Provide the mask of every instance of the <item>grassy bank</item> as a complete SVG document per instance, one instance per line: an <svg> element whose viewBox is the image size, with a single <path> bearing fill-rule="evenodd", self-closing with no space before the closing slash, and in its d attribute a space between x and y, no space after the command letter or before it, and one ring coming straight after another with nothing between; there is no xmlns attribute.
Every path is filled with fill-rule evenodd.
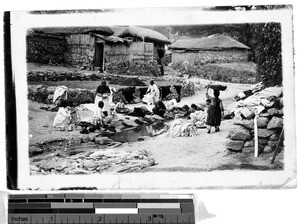
<svg viewBox="0 0 300 224"><path fill-rule="evenodd" d="M248 83L250 84L259 82L256 77L256 64L252 62L236 62L234 63L214 63L202 65L189 64L183 65L183 63L174 65L173 66L174 69L183 73L189 74L193 76L197 76L201 78L218 81L237 83Z"/></svg>

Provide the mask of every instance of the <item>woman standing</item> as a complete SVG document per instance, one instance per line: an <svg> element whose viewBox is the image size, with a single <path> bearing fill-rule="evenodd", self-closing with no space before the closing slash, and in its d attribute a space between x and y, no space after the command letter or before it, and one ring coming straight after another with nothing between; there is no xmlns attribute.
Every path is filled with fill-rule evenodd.
<svg viewBox="0 0 300 224"><path fill-rule="evenodd" d="M150 83L150 85L147 90L146 94L150 94L150 104L155 105L156 102L158 102L160 95L159 89L156 84L155 85L153 80L151 80Z"/></svg>
<svg viewBox="0 0 300 224"><path fill-rule="evenodd" d="M214 97L210 97L208 93L208 89L207 87L206 97L211 100L211 104L208 106L206 123L207 127L207 133L209 134L211 131L211 127L215 127L215 131L217 132L220 131L220 127L222 114L224 111L223 105L221 100L219 99L220 91L215 89L213 93Z"/></svg>
<svg viewBox="0 0 300 224"><path fill-rule="evenodd" d="M102 109L102 111L105 116L108 116L110 112L110 104L109 102L110 88L107 86L105 81L102 81L101 85L98 86L96 90L95 102L95 108L98 108L98 105L99 101L102 101L104 105Z"/></svg>

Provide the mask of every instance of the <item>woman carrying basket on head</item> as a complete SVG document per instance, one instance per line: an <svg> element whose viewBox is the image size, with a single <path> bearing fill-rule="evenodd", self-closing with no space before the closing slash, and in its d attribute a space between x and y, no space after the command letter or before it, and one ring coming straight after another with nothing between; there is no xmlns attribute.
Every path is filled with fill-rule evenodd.
<svg viewBox="0 0 300 224"><path fill-rule="evenodd" d="M99 101L102 101L104 105L102 109L102 111L105 116L108 116L110 112L110 104L109 102L110 88L107 86L105 81L102 81L101 85L98 86L96 90L95 102L95 108L98 108L98 105Z"/></svg>
<svg viewBox="0 0 300 224"><path fill-rule="evenodd" d="M215 127L215 131L217 132L220 131L220 127L222 115L224 111L224 108L221 99L219 99L220 92L218 89L214 89L213 95L215 96L213 97L209 96L208 91L209 87L207 87L206 98L210 99L211 101L210 105L208 106L206 123L207 127L207 133L209 134L211 131L211 127Z"/></svg>

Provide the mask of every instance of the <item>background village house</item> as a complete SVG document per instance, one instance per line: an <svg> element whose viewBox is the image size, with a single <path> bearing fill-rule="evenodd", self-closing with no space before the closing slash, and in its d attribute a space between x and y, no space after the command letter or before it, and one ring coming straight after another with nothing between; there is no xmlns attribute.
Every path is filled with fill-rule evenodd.
<svg viewBox="0 0 300 224"><path fill-rule="evenodd" d="M211 36L199 38L179 39L169 46L172 51L172 63L177 63L188 62L196 64L216 63L220 63L241 62L249 60L250 48L236 40L228 36L220 35L211 35Z"/></svg>

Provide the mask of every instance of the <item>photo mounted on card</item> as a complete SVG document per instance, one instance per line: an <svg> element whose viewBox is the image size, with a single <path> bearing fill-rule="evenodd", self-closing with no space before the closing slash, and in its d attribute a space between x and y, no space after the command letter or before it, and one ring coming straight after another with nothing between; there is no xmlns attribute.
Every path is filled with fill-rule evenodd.
<svg viewBox="0 0 300 224"><path fill-rule="evenodd" d="M18 161L18 181L20 189L56 189L68 187L95 187L99 189L190 189L213 188L272 188L296 186L294 73L292 6L229 6L225 7L116 9L15 12L11 13L11 33L13 72L16 90Z"/></svg>

